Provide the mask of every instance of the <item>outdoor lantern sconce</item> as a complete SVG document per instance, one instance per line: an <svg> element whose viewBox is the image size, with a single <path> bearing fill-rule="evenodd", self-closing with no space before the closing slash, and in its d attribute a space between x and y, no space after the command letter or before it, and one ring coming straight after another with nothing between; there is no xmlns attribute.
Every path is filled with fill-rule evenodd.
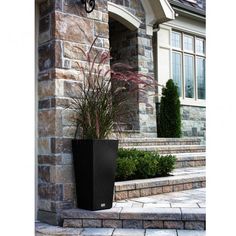
<svg viewBox="0 0 236 236"><path fill-rule="evenodd" d="M95 6L95 0L81 0L81 3L85 5L85 11L88 13L90 13L94 10Z"/></svg>

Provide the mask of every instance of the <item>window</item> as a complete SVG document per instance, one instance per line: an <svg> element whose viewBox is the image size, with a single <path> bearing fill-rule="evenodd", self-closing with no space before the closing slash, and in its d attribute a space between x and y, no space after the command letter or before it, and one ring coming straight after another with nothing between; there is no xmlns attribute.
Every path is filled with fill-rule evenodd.
<svg viewBox="0 0 236 236"><path fill-rule="evenodd" d="M178 88L178 92L180 97L182 93L182 88L181 84L182 84L181 80L181 76L182 72L181 74L182 64L182 57L181 53L177 52L173 52L172 57L172 67L173 75L173 79Z"/></svg>
<svg viewBox="0 0 236 236"><path fill-rule="evenodd" d="M173 32L172 35L172 46L176 48L181 49L181 34L177 32Z"/></svg>
<svg viewBox="0 0 236 236"><path fill-rule="evenodd" d="M197 66L196 64L197 72L197 79L198 97L200 99L205 99L205 59L200 57L197 57Z"/></svg>
<svg viewBox="0 0 236 236"><path fill-rule="evenodd" d="M203 39L197 38L196 39L196 53L198 54L202 54L202 56L205 52L205 47L204 43L205 43Z"/></svg>
<svg viewBox="0 0 236 236"><path fill-rule="evenodd" d="M188 35L184 35L184 50L186 51L193 52L193 37Z"/></svg>
<svg viewBox="0 0 236 236"><path fill-rule="evenodd" d="M172 31L172 77L174 81L178 88L178 92L180 97L184 99L193 99L191 100L205 99L205 39L191 35L175 31Z"/></svg>
<svg viewBox="0 0 236 236"><path fill-rule="evenodd" d="M185 86L185 97L190 98L194 98L194 59L192 55L186 55L188 54L184 55L184 68Z"/></svg>

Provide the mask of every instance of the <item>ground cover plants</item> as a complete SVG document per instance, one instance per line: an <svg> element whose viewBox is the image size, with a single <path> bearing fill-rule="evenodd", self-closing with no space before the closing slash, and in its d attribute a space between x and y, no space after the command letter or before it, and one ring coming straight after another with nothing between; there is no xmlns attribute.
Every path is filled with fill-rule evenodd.
<svg viewBox="0 0 236 236"><path fill-rule="evenodd" d="M118 150L117 166L116 171L116 180L121 181L135 179L141 179L157 177L168 176L175 166L176 161L176 157L172 155L160 155L156 152L147 151L143 151L135 149L122 149L122 148Z"/></svg>

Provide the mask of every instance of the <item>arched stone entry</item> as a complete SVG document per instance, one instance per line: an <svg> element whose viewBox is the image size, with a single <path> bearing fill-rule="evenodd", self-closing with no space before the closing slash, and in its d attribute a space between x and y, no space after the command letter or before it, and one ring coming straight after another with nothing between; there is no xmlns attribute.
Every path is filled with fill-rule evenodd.
<svg viewBox="0 0 236 236"><path fill-rule="evenodd" d="M115 63L124 63L130 65L134 70L138 71L138 53L137 34L137 30L132 31L122 24L111 17L109 17L109 36L111 52L112 59L111 62L111 67ZM128 117L124 118L119 121L119 126L122 130L126 130L132 131L139 130L139 126L138 103L138 95L137 91L132 93L127 93L128 99L125 105L130 112Z"/></svg>
<svg viewBox="0 0 236 236"><path fill-rule="evenodd" d="M122 6L116 1L108 2L109 24L109 40L111 51L112 60L111 61L111 65L118 62L124 63L132 66L134 70L147 75L154 76L153 65L152 35L147 34L145 22L146 13L141 2L133 1L129 1L128 6L124 1ZM156 137L155 102L154 97L150 97L137 92L130 95L126 104L129 107L130 115L124 119L120 121L122 130L126 135L128 130L128 136L137 136L142 135Z"/></svg>

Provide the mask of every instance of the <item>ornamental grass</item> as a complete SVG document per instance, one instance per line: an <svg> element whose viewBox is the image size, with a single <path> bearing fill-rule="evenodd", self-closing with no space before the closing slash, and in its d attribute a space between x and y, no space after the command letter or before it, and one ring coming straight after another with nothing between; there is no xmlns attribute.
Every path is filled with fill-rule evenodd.
<svg viewBox="0 0 236 236"><path fill-rule="evenodd" d="M132 93L138 92L147 93L148 90L152 90L155 96L155 87L158 85L152 77L136 72L131 66L120 63L116 63L109 67L111 57L109 51L99 51L94 46L96 39L96 37L88 51L78 47L84 58L86 63L78 63L78 66L81 72L78 79L81 83L77 97L72 99L70 109L74 110L76 114L76 130L74 138L91 139L106 139L112 131L115 124L119 124L121 118L128 117L130 113L126 103Z"/></svg>

